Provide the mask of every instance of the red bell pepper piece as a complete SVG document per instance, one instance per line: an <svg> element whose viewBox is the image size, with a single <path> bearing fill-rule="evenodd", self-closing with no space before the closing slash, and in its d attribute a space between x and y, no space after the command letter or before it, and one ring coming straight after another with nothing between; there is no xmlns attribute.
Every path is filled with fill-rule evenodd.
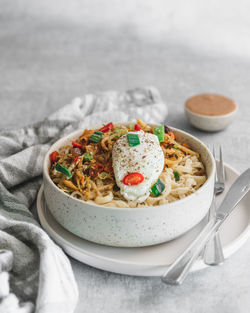
<svg viewBox="0 0 250 313"><path fill-rule="evenodd" d="M82 148L82 145L79 143L73 141L72 144L72 146L79 148Z"/></svg>
<svg viewBox="0 0 250 313"><path fill-rule="evenodd" d="M141 173L137 173L137 172L135 173L131 173L126 175L123 179L123 184L130 186L133 185L137 185L141 183L144 179L144 177Z"/></svg>
<svg viewBox="0 0 250 313"><path fill-rule="evenodd" d="M77 162L79 157L77 156L76 156L73 161L75 164Z"/></svg>
<svg viewBox="0 0 250 313"><path fill-rule="evenodd" d="M136 131L140 131L141 129L141 127L137 124L135 124L134 128Z"/></svg>
<svg viewBox="0 0 250 313"><path fill-rule="evenodd" d="M57 161L59 156L59 153L57 151L53 151L50 155L50 159L52 163Z"/></svg>
<svg viewBox="0 0 250 313"><path fill-rule="evenodd" d="M105 133L114 128L113 123L111 122L102 127L99 131L103 132L104 133Z"/></svg>

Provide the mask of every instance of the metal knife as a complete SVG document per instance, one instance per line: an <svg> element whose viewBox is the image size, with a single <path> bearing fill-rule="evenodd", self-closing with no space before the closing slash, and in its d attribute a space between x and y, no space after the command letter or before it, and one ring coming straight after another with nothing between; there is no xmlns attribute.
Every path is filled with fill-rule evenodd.
<svg viewBox="0 0 250 313"><path fill-rule="evenodd" d="M173 285L177 285L182 283L186 277L193 264L208 241L215 233L237 205L250 189L250 168L240 175L230 188L220 206L217 210L216 215L204 228L198 236L190 245L176 260L167 270L162 277L162 282Z"/></svg>

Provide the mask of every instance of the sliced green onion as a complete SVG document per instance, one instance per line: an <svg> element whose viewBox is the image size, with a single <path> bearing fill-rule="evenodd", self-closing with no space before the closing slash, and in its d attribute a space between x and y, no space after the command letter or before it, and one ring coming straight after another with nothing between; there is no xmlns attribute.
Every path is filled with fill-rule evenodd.
<svg viewBox="0 0 250 313"><path fill-rule="evenodd" d="M116 129L115 128L114 133L118 134L115 136L118 138L125 134L126 134L127 130L123 129Z"/></svg>
<svg viewBox="0 0 250 313"><path fill-rule="evenodd" d="M127 137L129 144L129 146L133 147L138 145L140 144L140 140L138 135L137 134L129 133L128 132Z"/></svg>
<svg viewBox="0 0 250 313"><path fill-rule="evenodd" d="M173 171L174 176L175 180L175 181L179 181L180 179L180 175L178 171Z"/></svg>
<svg viewBox="0 0 250 313"><path fill-rule="evenodd" d="M164 133L165 135L164 129L164 125L161 125L154 128L154 134L158 137L159 141L159 142L163 142L164 140Z"/></svg>
<svg viewBox="0 0 250 313"><path fill-rule="evenodd" d="M177 150L178 148L179 150L178 146L174 146L173 148Z"/></svg>
<svg viewBox="0 0 250 313"><path fill-rule="evenodd" d="M68 177L69 178L73 177L72 176L71 172L66 168L59 163L57 163L56 166L56 170L62 173Z"/></svg>
<svg viewBox="0 0 250 313"><path fill-rule="evenodd" d="M151 191L154 196L158 196L163 192L165 188L165 184L160 180L162 179L158 179L156 183L155 183L151 189Z"/></svg>
<svg viewBox="0 0 250 313"><path fill-rule="evenodd" d="M111 176L106 172L104 171L100 173L99 172L98 176L101 180L102 178L102 180L107 178Z"/></svg>
<svg viewBox="0 0 250 313"><path fill-rule="evenodd" d="M125 131L125 129L119 128L120 129L116 129L112 132L117 133L118 133L122 131Z"/></svg>
<svg viewBox="0 0 250 313"><path fill-rule="evenodd" d="M96 143L100 142L101 139L103 135L103 133L99 131L95 131L97 132L94 132L94 134L90 136L90 139L91 141Z"/></svg>
<svg viewBox="0 0 250 313"><path fill-rule="evenodd" d="M102 137L92 135L90 138L90 140L95 143L96 143L100 142L101 138Z"/></svg>
<svg viewBox="0 0 250 313"><path fill-rule="evenodd" d="M92 154L88 153L84 153L84 159L85 161L89 161L92 160L93 157Z"/></svg>

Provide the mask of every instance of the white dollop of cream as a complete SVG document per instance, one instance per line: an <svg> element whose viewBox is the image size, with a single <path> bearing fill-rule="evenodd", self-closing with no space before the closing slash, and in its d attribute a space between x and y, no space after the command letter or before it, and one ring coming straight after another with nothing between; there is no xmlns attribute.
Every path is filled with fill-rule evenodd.
<svg viewBox="0 0 250 313"><path fill-rule="evenodd" d="M131 148L126 135L120 137L113 146L112 154L113 166L116 182L120 189L121 194L126 198L124 199L136 201L140 203L144 201L149 196L152 185L156 182L164 167L164 154L157 136L153 134L142 131L136 132L128 132L130 133L139 135L140 144ZM141 173L144 177L143 181L137 185L132 185L130 186L123 184L123 179L127 174L136 172Z"/></svg>

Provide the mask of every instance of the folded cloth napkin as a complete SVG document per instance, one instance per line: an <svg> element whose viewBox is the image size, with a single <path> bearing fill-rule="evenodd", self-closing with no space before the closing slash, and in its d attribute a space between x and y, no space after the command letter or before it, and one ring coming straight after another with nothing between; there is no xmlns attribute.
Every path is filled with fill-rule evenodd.
<svg viewBox="0 0 250 313"><path fill-rule="evenodd" d="M148 122L158 123L163 122L167 114L167 106L162 101L158 91L152 87L134 89L123 93L110 91L105 93L88 95L73 100L71 104L65 106L41 122L18 129L0 131L0 313L12 313L17 312L28 313L32 312L41 313L69 313L74 311L78 296L78 291L70 263L63 252L40 227L36 220L35 203L36 196L41 184L42 164L44 156L51 144L59 138L74 130L96 124L100 124L111 121L132 121L136 117Z"/></svg>

